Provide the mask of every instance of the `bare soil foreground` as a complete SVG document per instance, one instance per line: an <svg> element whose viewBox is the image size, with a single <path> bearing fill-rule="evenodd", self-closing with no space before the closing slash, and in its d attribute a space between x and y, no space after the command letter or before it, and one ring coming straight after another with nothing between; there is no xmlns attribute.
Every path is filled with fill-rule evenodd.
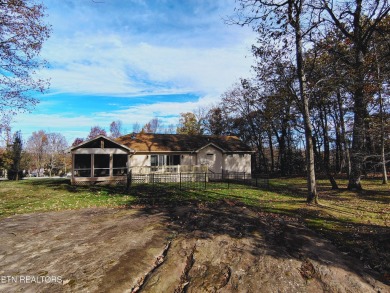
<svg viewBox="0 0 390 293"><path fill-rule="evenodd" d="M148 207L107 209L101 208L19 215L0 220L0 277L0 292L197 292L365 292L390 292L390 287L380 282L372 271L364 267L361 262L342 253L329 242L323 239L304 226L299 220L253 210L233 202L221 201L217 203L199 204L193 203L181 206L160 208ZM35 277L36 282L26 281L26 276ZM7 275L18 279L13 281Z"/></svg>

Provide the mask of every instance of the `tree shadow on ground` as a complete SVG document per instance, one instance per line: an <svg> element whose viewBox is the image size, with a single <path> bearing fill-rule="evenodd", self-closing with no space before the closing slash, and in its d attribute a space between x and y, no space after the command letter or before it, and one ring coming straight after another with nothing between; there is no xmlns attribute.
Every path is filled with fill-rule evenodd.
<svg viewBox="0 0 390 293"><path fill-rule="evenodd" d="M345 267L346 263L331 259L339 257L333 252L320 256L312 252L310 248L315 248L322 239L315 233L305 228L304 223L308 223L317 233L330 240L344 252L358 259L368 268L367 272L375 278L389 284L390 280L383 276L389 276L389 243L390 234L388 228L371 225L363 225L337 219L326 213L321 214L317 211L304 209L295 211L297 215L293 215L294 211L281 208L258 206L243 203L244 197L240 196L239 192L224 198L219 194L210 190L181 190L168 184L142 184L132 186L130 194L135 200L128 203L127 208L140 208L142 213L148 214L162 212L167 215L166 226L180 234L190 234L199 238L208 238L218 235L227 235L238 240L245 237L255 238L260 242L265 240L268 253L276 258L289 258L302 259L309 257L322 263L332 260L341 267ZM40 185L54 189L65 189L71 192L92 192L105 191L110 194L129 195L122 186L116 187L93 185L95 186L71 186L69 179L42 179L28 181L33 185ZM315 226L317 221L326 222L335 222L346 229L339 231L331 229L325 229L323 225ZM289 191L289 196L302 198L302 205L304 201L303 193ZM349 271L356 271L354 265L347 264ZM285 189L270 189L284 194ZM257 232L261 235L259 239L254 236Z"/></svg>
<svg viewBox="0 0 390 293"><path fill-rule="evenodd" d="M326 210L332 210L332 207L325 206L321 206L321 210L300 209L297 213L304 219L306 224L320 235L328 239L344 253L352 256L361 261L365 267L373 270L378 273L381 279L385 283L390 284L389 274L390 270L390 228L372 224L367 224L355 223L352 221L330 215ZM279 209L283 213L287 213L292 211Z"/></svg>
<svg viewBox="0 0 390 293"><path fill-rule="evenodd" d="M70 179L66 178L38 178L36 179L32 179L24 180L23 184L29 184L33 186L40 186L55 190L63 190L74 193L80 193L88 191L89 192L103 192L107 194L118 194L127 195L127 191L125 186L121 185L114 186L110 185L89 184L83 185L72 185Z"/></svg>
<svg viewBox="0 0 390 293"><path fill-rule="evenodd" d="M323 251L321 256L315 251L319 245L327 245L324 239L328 239L339 248L343 253L361 261L360 266L368 268L366 273L390 285L390 280L388 279L390 242L388 241L390 234L389 229L374 225L361 225L334 218L327 213L319 214L314 211L297 210L294 216L291 210L279 208L248 205L242 202L243 198L238 195L221 198L219 194L213 194L210 190L206 193L194 190L185 191L167 188L162 185L142 185L132 188L132 195L136 197L136 201L131 206L141 208L147 213L163 212L168 215L170 228L181 234L192 234L199 238L208 238L218 235L228 235L233 238L255 237L257 231L261 236L258 241L266 240L268 254L276 258L293 258L302 260L308 257L324 264L330 261L351 271L357 272L356 263L347 264L343 261L338 261L339 256L333 251ZM319 228L312 224L317 221L328 222L332 221L341 226L346 227L343 231L337 231L330 229ZM310 230L305 227L308 223L316 232Z"/></svg>

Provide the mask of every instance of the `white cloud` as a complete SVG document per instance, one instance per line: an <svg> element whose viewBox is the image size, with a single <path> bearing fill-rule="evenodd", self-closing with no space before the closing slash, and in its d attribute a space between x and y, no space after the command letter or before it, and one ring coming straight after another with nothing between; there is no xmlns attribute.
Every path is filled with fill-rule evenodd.
<svg viewBox="0 0 390 293"><path fill-rule="evenodd" d="M136 121L142 125L157 115L166 124L177 124L179 113L192 111L198 107L208 105L217 101L222 93L241 77L248 77L252 63L250 49L255 39L255 35L250 29L224 25L221 18L233 12L234 3L223 0L203 0L175 1L169 5L163 0L136 0L130 1L116 0L104 1L101 5L92 1L66 0L44 0L48 8L49 21L53 26L53 35L44 45L42 57L49 61L51 67L41 71L40 76L51 79L51 92L33 114L24 114L17 117L13 129L22 129L25 137L40 129L63 133L70 143L75 137L86 137L91 126L98 125L108 128L110 121L121 119L129 132ZM67 93L73 97L84 96L102 105L93 109L109 108L111 112L81 111L62 113ZM123 104L117 107L103 103L99 96L132 97L138 98L136 106L133 98L129 100L128 108L123 109ZM183 94L183 101L169 102L169 95ZM166 95L165 102L151 100L153 95ZM139 97L144 97L147 101L143 104L139 104ZM78 106L67 104L67 112ZM194 102L194 96L198 96L199 100Z"/></svg>
<svg viewBox="0 0 390 293"><path fill-rule="evenodd" d="M93 36L89 38L84 36L70 40L63 41L66 45L59 54L55 43L45 49L45 57L53 64L53 68L47 69L41 72L42 76L51 78L52 89L56 91L85 94L97 94L130 96L135 95L167 93L200 92L212 94L221 93L240 77L248 76L252 62L251 58L246 58L249 53L250 38L246 39L243 43L231 47L209 48L171 47L158 46L147 43L133 44L117 35L102 37Z"/></svg>

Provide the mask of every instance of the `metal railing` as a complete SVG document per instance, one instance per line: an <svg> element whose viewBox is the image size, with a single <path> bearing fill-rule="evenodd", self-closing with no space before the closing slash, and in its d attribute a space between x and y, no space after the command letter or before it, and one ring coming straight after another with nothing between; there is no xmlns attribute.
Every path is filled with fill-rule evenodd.
<svg viewBox="0 0 390 293"><path fill-rule="evenodd" d="M169 173L177 173L175 174L182 173L203 172L207 172L208 168L207 165L165 165L163 166L135 166L130 168L134 174L143 174L160 173L164 174Z"/></svg>
<svg viewBox="0 0 390 293"><path fill-rule="evenodd" d="M127 184L128 188L133 185L142 184L166 184L181 189L236 189L243 188L248 186L268 188L269 185L269 181L267 176L255 174L250 174L243 172L230 172L228 173L224 172L220 173L198 172L193 172L189 173L185 172L175 173L153 173L145 174L136 173L131 170L128 175Z"/></svg>

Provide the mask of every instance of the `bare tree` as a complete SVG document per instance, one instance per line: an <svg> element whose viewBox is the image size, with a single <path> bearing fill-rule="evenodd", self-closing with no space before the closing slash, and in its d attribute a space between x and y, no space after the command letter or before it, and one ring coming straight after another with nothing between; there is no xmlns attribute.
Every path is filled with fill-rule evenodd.
<svg viewBox="0 0 390 293"><path fill-rule="evenodd" d="M107 134L103 127L97 126L92 126L89 135L87 136L87 140L93 139L94 138L100 135L108 136L107 135Z"/></svg>
<svg viewBox="0 0 390 293"><path fill-rule="evenodd" d="M278 47L283 46L286 52L292 51L295 59L298 82L298 87L299 107L303 115L304 128L305 132L306 152L307 182L308 193L307 200L309 203L313 202L318 204L318 197L316 185L315 166L314 150L312 136L312 127L310 119L309 98L307 90L307 81L306 72L304 64L304 48L303 44L305 36L308 36L317 24L311 19L311 11L312 11L305 0L288 0L284 1L270 0L239 0L240 5L237 17L231 21L242 25L249 24L253 24L254 28L260 35L259 40L263 40L265 46L267 46L275 40L274 45ZM291 43L295 44L293 48L288 45Z"/></svg>
<svg viewBox="0 0 390 293"><path fill-rule="evenodd" d="M139 133L141 131L141 127L139 123L137 122L133 124L133 133Z"/></svg>
<svg viewBox="0 0 390 293"><path fill-rule="evenodd" d="M208 113L208 109L209 108L200 106L196 108L192 111L192 112L195 116L198 122L198 126L201 131L202 135L205 131L206 123Z"/></svg>
<svg viewBox="0 0 390 293"><path fill-rule="evenodd" d="M84 139L82 138L76 138L72 144L72 146L76 146L84 142Z"/></svg>
<svg viewBox="0 0 390 293"><path fill-rule="evenodd" d="M65 165L65 149L68 147L66 139L61 133L48 133L47 136L48 143L47 144L47 166L49 171L49 175L51 178L53 170L57 169L58 170Z"/></svg>
<svg viewBox="0 0 390 293"><path fill-rule="evenodd" d="M41 174L41 170L44 166L44 161L46 157L47 153L48 140L48 136L46 132L42 130L41 130L37 132L33 132L30 138L28 139L27 144L27 148L28 152L32 155L34 162L33 169L34 167L37 171L37 176L38 178Z"/></svg>
<svg viewBox="0 0 390 293"><path fill-rule="evenodd" d="M390 11L390 5L387 0L369 1L358 0L342 1L334 1L320 0L314 2L318 5L316 7L320 12L322 17L334 27L349 41L351 45L346 53L338 51L341 56L344 63L350 70L352 89L354 119L352 147L351 152L351 173L349 177L349 181L348 188L352 190L362 190L360 179L362 174L363 163L365 155L364 145L365 133L365 120L367 113L367 108L368 98L366 93L367 81L367 69L365 60L369 51L369 45L373 40L375 33L383 20L387 17Z"/></svg>
<svg viewBox="0 0 390 293"><path fill-rule="evenodd" d="M142 129L143 132L148 133L161 133L162 131L162 124L161 120L156 117L146 123Z"/></svg>
<svg viewBox="0 0 390 293"><path fill-rule="evenodd" d="M117 121L113 121L110 125L110 137L115 138L117 138L123 135L122 132L122 122L119 120L115 120Z"/></svg>
<svg viewBox="0 0 390 293"><path fill-rule="evenodd" d="M151 125L151 129L153 133L160 133L162 132L162 128L163 126L162 121L158 118L156 117L154 118L150 121Z"/></svg>
<svg viewBox="0 0 390 293"><path fill-rule="evenodd" d="M45 66L45 62L38 58L40 52L43 44L49 38L50 27L44 23L45 9L43 5L30 0L0 0L0 57L1 61L0 68L0 114L6 116L15 114L20 111L32 109L31 108L39 101L31 95L34 92L42 92L47 89L49 84L48 80L44 80L36 77L36 70Z"/></svg>
<svg viewBox="0 0 390 293"><path fill-rule="evenodd" d="M168 134L175 134L176 132L176 126L173 124L169 124L167 128L165 129L165 133Z"/></svg>

